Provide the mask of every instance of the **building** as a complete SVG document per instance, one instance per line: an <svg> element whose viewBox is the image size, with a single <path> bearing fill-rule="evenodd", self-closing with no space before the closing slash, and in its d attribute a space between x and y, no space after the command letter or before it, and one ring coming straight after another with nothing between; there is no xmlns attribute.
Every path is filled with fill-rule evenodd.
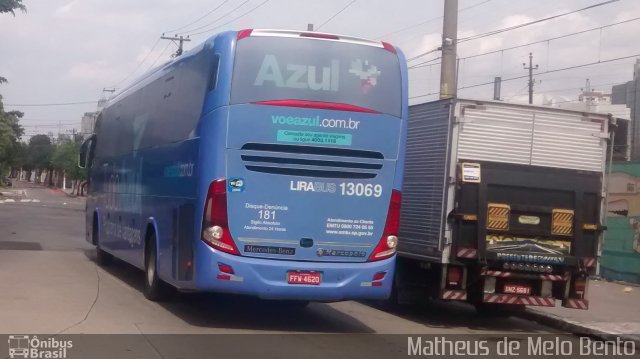
<svg viewBox="0 0 640 359"><path fill-rule="evenodd" d="M83 116L81 122L81 134L84 135L88 135L93 133L94 131L95 123L98 113L99 112L86 112Z"/></svg>
<svg viewBox="0 0 640 359"><path fill-rule="evenodd" d="M610 114L615 120L613 152L613 161L629 161L631 158L632 139L633 140L630 127L631 113L630 109L624 104L611 104L612 95L601 91L591 89L587 79L587 85L578 98L578 102L561 102L556 104L557 107L570 110L599 113Z"/></svg>
<svg viewBox="0 0 640 359"><path fill-rule="evenodd" d="M624 84L613 86L612 90L611 99L612 104L626 105L630 110L630 119L631 117L629 132L630 132L631 160L640 160L640 75L640 60L636 60L634 65L633 80Z"/></svg>
<svg viewBox="0 0 640 359"><path fill-rule="evenodd" d="M83 116L81 122L81 129L80 133L84 136L92 134L94 132L96 119L108 101L104 96L98 101L96 112L86 112Z"/></svg>

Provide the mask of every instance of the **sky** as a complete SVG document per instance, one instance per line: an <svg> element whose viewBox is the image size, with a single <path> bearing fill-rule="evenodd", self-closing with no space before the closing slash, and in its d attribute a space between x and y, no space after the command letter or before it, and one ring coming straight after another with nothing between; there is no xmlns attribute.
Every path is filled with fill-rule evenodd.
<svg viewBox="0 0 640 359"><path fill-rule="evenodd" d="M310 22L318 31L349 35L390 42L402 49L408 58L437 49L441 43L443 0L193 0L50 0L44 1L24 0L28 13L0 14L0 75L10 81L0 87L6 109L24 111L25 139L37 133L79 131L82 114L96 110L96 100L110 94L104 88L121 88L150 68L168 60L177 47L171 41L159 40L160 35L191 34L184 48L189 49L220 31L256 28L305 30ZM522 67L532 51L539 72L553 72L535 75L536 102L553 98L557 101L576 100L588 77L593 88L610 92L612 85L632 80L633 64L640 56L640 44L637 40L640 27L640 10L640 0L620 0L615 2L518 29L458 43L458 85L460 97L491 99L493 85L478 85L491 82L497 76L507 79L528 74ZM459 0L458 40L476 35L580 9L607 0ZM440 73L439 53L435 51L409 62L410 103L424 102L437 99ZM502 98L508 101L527 101L527 78L502 82ZM550 41L545 40L595 28L599 29ZM24 106L79 102L89 103L59 106ZM553 71L595 62L601 63L569 70ZM492 51L496 53L475 57L470 56ZM623 24L606 26L626 20L633 20ZM533 42L541 43L508 49ZM616 62L608 60L629 56Z"/></svg>

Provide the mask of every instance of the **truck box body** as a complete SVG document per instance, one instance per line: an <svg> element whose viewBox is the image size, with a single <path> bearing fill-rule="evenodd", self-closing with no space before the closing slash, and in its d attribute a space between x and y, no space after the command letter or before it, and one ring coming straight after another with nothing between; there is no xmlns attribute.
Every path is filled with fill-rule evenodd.
<svg viewBox="0 0 640 359"><path fill-rule="evenodd" d="M475 283L489 276L498 277L495 293L521 287L532 296L541 297L541 283L529 280L532 275L541 280L562 278L565 284L553 283L554 298L570 300L574 278L594 272L603 229L604 186L610 119L607 115L563 110L554 108L489 101L450 99L410 106L405 172L398 253L404 260L441 265L444 274L448 267L459 266L464 269L464 278ZM467 284L463 283L457 288L466 294L460 298L482 300L482 288L467 296ZM446 279L443 273L439 289L446 292ZM507 282L499 277L505 275L515 278L525 278Z"/></svg>

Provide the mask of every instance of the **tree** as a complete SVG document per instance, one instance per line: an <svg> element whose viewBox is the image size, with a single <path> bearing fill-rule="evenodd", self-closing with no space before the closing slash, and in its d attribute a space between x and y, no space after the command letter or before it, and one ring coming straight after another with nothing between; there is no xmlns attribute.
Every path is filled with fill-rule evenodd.
<svg viewBox="0 0 640 359"><path fill-rule="evenodd" d="M18 123L23 114L17 111L5 112L2 101L2 97L0 94L0 178L5 174L10 166L15 162L16 152L20 147L18 140L22 136L24 131ZM10 13L15 17L15 10L20 10L26 13L26 6L22 4L22 0L0 0L0 14L6 13ZM8 80L0 75L0 84L6 83Z"/></svg>
<svg viewBox="0 0 640 359"><path fill-rule="evenodd" d="M8 13L10 12L14 17L15 15L15 10L20 10L24 12L26 12L26 6L22 4L22 0L0 0L0 13Z"/></svg>
<svg viewBox="0 0 640 359"><path fill-rule="evenodd" d="M36 171L37 176L41 170L51 170L51 159L54 148L49 137L41 134L33 136L29 141L28 148L28 158L27 156L28 165Z"/></svg>
<svg viewBox="0 0 640 359"><path fill-rule="evenodd" d="M24 133L24 129L19 125L19 121L22 117L24 113L17 111L13 111L5 112L2 101L2 97L0 94L0 176L5 175L8 169L15 164L16 151L19 149L19 139ZM8 82L5 78L0 77L0 84Z"/></svg>
<svg viewBox="0 0 640 359"><path fill-rule="evenodd" d="M73 182L73 190L79 190L79 181L84 180L87 174L85 170L78 167L78 161L80 149L80 144L81 138L77 138L73 139L68 139L63 141L57 145L52 157L51 163L56 170L64 171L65 176Z"/></svg>

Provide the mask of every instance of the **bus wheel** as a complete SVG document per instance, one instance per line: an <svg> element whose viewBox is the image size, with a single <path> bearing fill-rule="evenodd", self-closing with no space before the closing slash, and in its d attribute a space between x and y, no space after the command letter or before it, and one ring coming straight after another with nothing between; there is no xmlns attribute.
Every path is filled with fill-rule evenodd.
<svg viewBox="0 0 640 359"><path fill-rule="evenodd" d="M152 301L164 301L170 298L173 293L172 287L168 284L164 282L158 277L157 270L157 252L156 247L155 234L152 234L148 241L146 246L145 267L145 277L144 294L146 298Z"/></svg>
<svg viewBox="0 0 640 359"><path fill-rule="evenodd" d="M103 266L107 266L113 262L113 256L100 248L98 229L98 224L97 219L98 218L94 217L92 232L92 240L95 245L96 243L96 261L98 265Z"/></svg>

